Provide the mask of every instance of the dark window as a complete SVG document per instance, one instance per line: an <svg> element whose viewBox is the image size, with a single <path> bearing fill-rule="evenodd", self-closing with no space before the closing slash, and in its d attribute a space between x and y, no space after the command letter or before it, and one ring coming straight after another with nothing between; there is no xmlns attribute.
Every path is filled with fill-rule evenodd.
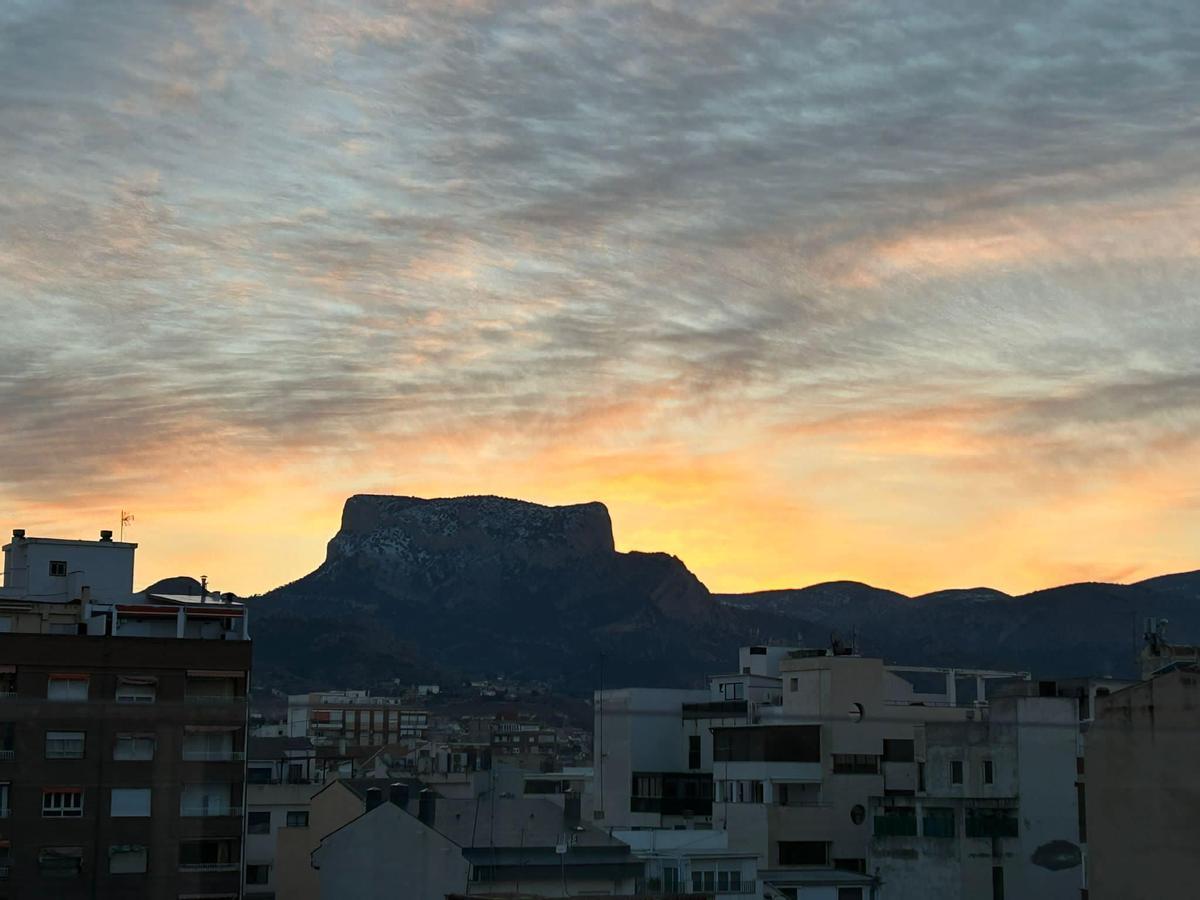
<svg viewBox="0 0 1200 900"><path fill-rule="evenodd" d="M720 728L714 730L714 760L723 762L761 761L776 762L820 762L820 725L801 725L796 726L747 727L741 728Z"/></svg>
<svg viewBox="0 0 1200 900"><path fill-rule="evenodd" d="M67 878L78 877L82 871L83 847L44 847L39 851L38 858L39 869L42 877Z"/></svg>
<svg viewBox="0 0 1200 900"><path fill-rule="evenodd" d="M789 682L789 692L798 692L798 684L799 680L798 677L790 677Z"/></svg>
<svg viewBox="0 0 1200 900"><path fill-rule="evenodd" d="M833 773L838 774L879 774L879 757L874 755L856 754L833 754Z"/></svg>
<svg viewBox="0 0 1200 900"><path fill-rule="evenodd" d="M895 739L883 739L883 761L888 762L913 762L915 758L915 746L913 740Z"/></svg>
<svg viewBox="0 0 1200 900"><path fill-rule="evenodd" d="M305 782L305 768L303 764L299 763L288 763L287 778L289 784L299 784Z"/></svg>
<svg viewBox="0 0 1200 900"><path fill-rule="evenodd" d="M983 783L989 785L994 783L994 766L992 760L984 760L982 766Z"/></svg>
<svg viewBox="0 0 1200 900"><path fill-rule="evenodd" d="M992 900L1004 900L1004 872L1002 866L993 866L992 871Z"/></svg>
<svg viewBox="0 0 1200 900"><path fill-rule="evenodd" d="M218 867L235 871L239 867L240 857L239 839L227 838L217 838L215 839L187 840L180 842L180 869L214 868Z"/></svg>
<svg viewBox="0 0 1200 900"><path fill-rule="evenodd" d="M54 577L65 576L67 575L67 561L53 560L49 562L49 575Z"/></svg>
<svg viewBox="0 0 1200 900"><path fill-rule="evenodd" d="M970 808L966 810L965 825L965 832L967 837L997 838L1018 837L1018 821L1014 811L1008 810L981 808Z"/></svg>
<svg viewBox="0 0 1200 900"><path fill-rule="evenodd" d="M261 885L269 883L270 866L263 864L248 864L246 867L246 884Z"/></svg>
<svg viewBox="0 0 1200 900"><path fill-rule="evenodd" d="M247 834L270 834L270 820L271 816L269 811L252 811L247 813Z"/></svg>
<svg viewBox="0 0 1200 900"><path fill-rule="evenodd" d="M272 781L272 769L264 767L249 767L247 770L247 782L253 784L270 784Z"/></svg>
<svg viewBox="0 0 1200 900"><path fill-rule="evenodd" d="M699 769L701 766L701 738L697 735L693 735L688 738L689 747L688 750L688 769Z"/></svg>
<svg viewBox="0 0 1200 900"><path fill-rule="evenodd" d="M812 841L778 841L779 866L825 866L829 865L828 850L829 846L828 842Z"/></svg>
<svg viewBox="0 0 1200 900"><path fill-rule="evenodd" d="M955 760L951 762L951 783L955 785L961 785L963 782L963 762L959 760Z"/></svg>
<svg viewBox="0 0 1200 900"><path fill-rule="evenodd" d="M928 807L924 808L923 827L923 833L925 837L940 838L954 838L956 831L956 817L954 808L946 807Z"/></svg>
<svg viewBox="0 0 1200 900"><path fill-rule="evenodd" d="M926 791L925 772L925 763L920 761L917 765L918 771L918 784L917 788L918 792L924 793Z"/></svg>
<svg viewBox="0 0 1200 900"><path fill-rule="evenodd" d="M297 811L288 811L286 818L286 825L291 828L298 827L307 827L309 823L309 815L308 811L302 810Z"/></svg>
<svg viewBox="0 0 1200 900"><path fill-rule="evenodd" d="M874 834L879 837L911 837L917 835L917 822L914 807L881 808L874 818Z"/></svg>
<svg viewBox="0 0 1200 900"><path fill-rule="evenodd" d="M838 887L837 900L863 900L863 889L860 887Z"/></svg>
<svg viewBox="0 0 1200 900"><path fill-rule="evenodd" d="M767 655L767 648L764 646L752 646L749 650L749 655Z"/></svg>

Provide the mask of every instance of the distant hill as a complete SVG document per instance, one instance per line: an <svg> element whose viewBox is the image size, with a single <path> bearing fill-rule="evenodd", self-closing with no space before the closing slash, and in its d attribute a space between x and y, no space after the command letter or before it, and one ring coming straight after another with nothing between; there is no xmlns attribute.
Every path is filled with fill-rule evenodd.
<svg viewBox="0 0 1200 900"><path fill-rule="evenodd" d="M606 685L690 685L734 666L738 644L774 640L826 646L833 632L890 661L1035 670L1039 675L1132 674L1142 617L1168 617L1175 638L1200 640L1200 572L1165 576L1131 585L1075 584L1015 597L987 588L939 591L916 598L854 582L833 582L804 588L737 595L712 594L677 558L662 553L616 552L608 512L600 502L554 507L488 496L445 499L360 495L349 498L322 566L297 581L250 600L257 681L288 689L370 685L396 677L408 681L485 675L547 681L560 690L583 692L597 686L603 654Z"/></svg>

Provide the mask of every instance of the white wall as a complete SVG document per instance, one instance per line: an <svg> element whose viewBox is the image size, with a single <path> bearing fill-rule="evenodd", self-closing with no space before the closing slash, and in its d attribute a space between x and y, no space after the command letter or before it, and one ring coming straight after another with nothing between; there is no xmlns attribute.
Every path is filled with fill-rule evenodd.
<svg viewBox="0 0 1200 900"><path fill-rule="evenodd" d="M4 567L5 587L21 589L31 600L76 599L82 586L89 586L93 600L108 602L125 602L131 598L133 591L135 544L103 541L59 541L30 538L22 540L15 539L4 547L5 560ZM51 561L66 561L68 574L64 576L49 575Z"/></svg>

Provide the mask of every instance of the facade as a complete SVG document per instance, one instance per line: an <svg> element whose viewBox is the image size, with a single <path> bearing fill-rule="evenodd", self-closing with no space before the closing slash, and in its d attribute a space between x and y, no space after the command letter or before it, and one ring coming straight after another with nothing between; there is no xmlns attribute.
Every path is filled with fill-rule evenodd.
<svg viewBox="0 0 1200 900"><path fill-rule="evenodd" d="M241 884L247 693L251 661L244 607L221 596L132 595L134 545L114 542L108 532L98 541L68 541L27 537L18 530L5 550L5 579L0 602L0 795L1 897L118 898L239 897Z"/></svg>
<svg viewBox="0 0 1200 900"><path fill-rule="evenodd" d="M727 833L720 831L646 829L642 830L614 830L613 836L629 845L635 857L643 862L644 874L637 893L648 896L690 894L722 900L744 900L748 897L762 897L757 878L757 859L754 854L729 851Z"/></svg>
<svg viewBox="0 0 1200 900"><path fill-rule="evenodd" d="M949 900L1000 899L1007 897L1036 897L1048 900L1077 900L1084 885L1076 786L1078 731L1077 703L1072 699L1052 696L1010 696L994 699L973 721L930 723L918 730L915 751L921 762L916 794L873 797L868 811L872 834L866 868L881 880L885 900L919 900L932 895Z"/></svg>
<svg viewBox="0 0 1200 900"><path fill-rule="evenodd" d="M1200 841L1200 821L1195 814L1200 805L1200 777L1195 766L1200 750L1200 666L1183 666L1098 700L1095 718L1087 732L1085 762L1089 900L1121 900L1132 897L1182 897L1195 895L1194 861Z"/></svg>
<svg viewBox="0 0 1200 900"><path fill-rule="evenodd" d="M404 698L372 696L367 691L328 691L288 696L288 735L294 737L306 737L317 747L382 746L409 737L425 737L430 719L426 710L412 707Z"/></svg>
<svg viewBox="0 0 1200 900"><path fill-rule="evenodd" d="M384 801L382 792L368 799L366 813L325 837L312 855L321 882L321 897L394 898L402 884L405 896L433 898L468 890L477 894L500 893L534 897L632 894L644 868L626 844L581 821L578 801L563 808L543 800L492 797L483 800L459 801L440 799L428 789L413 798L405 785L394 785Z"/></svg>
<svg viewBox="0 0 1200 900"><path fill-rule="evenodd" d="M315 753L307 738L272 737L262 738L251 737L248 742L247 761L245 875L243 894L245 900L273 900L280 895L277 890L277 843L281 829L308 828L312 795L321 788L317 775Z"/></svg>

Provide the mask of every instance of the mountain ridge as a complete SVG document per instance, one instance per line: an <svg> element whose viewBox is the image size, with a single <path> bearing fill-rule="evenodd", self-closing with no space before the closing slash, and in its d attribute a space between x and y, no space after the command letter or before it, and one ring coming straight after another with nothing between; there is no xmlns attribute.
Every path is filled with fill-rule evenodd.
<svg viewBox="0 0 1200 900"><path fill-rule="evenodd" d="M1170 615L1186 635L1200 635L1200 571L1158 576L1129 585L1086 583L1057 586L1015 596L987 587L945 589L912 597L859 582L838 580L801 588L734 594L712 593L680 558L664 553L616 550L607 506L597 501L555 507L487 495L435 499L358 493L347 500L321 566L297 580L251 599L257 667L266 680L294 687L377 683L392 679L496 675L545 682L559 690L582 692L598 685L601 659L607 671L606 684L692 685L729 666L738 644L783 640L823 646L836 634L891 662L1036 670L1048 676L1129 673L1133 666L1139 616Z"/></svg>

